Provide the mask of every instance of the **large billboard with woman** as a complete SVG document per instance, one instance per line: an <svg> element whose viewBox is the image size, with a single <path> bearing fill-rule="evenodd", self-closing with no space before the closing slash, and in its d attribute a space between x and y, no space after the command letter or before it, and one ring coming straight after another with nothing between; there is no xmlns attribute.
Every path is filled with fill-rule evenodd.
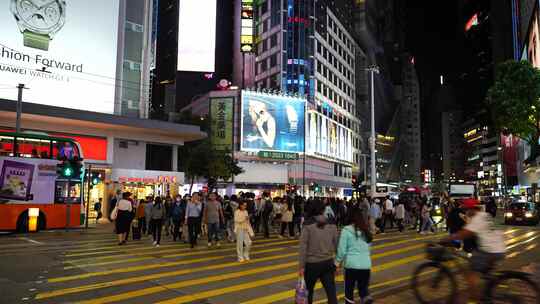
<svg viewBox="0 0 540 304"><path fill-rule="evenodd" d="M242 91L241 122L241 150L246 151L258 151L262 150L288 152L303 152L304 148L304 120L305 104L306 100L301 98L247 91Z"/></svg>

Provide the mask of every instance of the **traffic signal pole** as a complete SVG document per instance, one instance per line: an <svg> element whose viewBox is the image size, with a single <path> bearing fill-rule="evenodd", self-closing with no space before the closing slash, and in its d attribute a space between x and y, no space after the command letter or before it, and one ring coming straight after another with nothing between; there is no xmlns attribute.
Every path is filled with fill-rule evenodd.
<svg viewBox="0 0 540 304"><path fill-rule="evenodd" d="M16 132L19 133L21 132L21 124L22 104L22 97L23 89L25 89L25 85L24 84L20 84L17 86L18 92L18 97L16 105Z"/></svg>
<svg viewBox="0 0 540 304"><path fill-rule="evenodd" d="M87 202L86 203L85 225L85 229L88 229L89 218L89 214L90 196L91 184L92 180L91 173L91 165L88 165L88 174L83 174L83 176L87 176L87 194L86 198Z"/></svg>

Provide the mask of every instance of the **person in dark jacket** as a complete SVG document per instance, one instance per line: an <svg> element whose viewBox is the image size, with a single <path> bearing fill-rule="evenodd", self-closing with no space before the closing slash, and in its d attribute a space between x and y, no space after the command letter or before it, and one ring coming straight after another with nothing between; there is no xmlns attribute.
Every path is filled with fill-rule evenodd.
<svg viewBox="0 0 540 304"><path fill-rule="evenodd" d="M181 240L182 238L182 234L181 227L183 224L185 218L185 214L187 202L186 201L181 199L181 198L178 194L175 199L175 201L172 207L171 216L171 217L173 224L173 241L176 241L177 239Z"/></svg>
<svg viewBox="0 0 540 304"><path fill-rule="evenodd" d="M304 277L308 294L308 303L312 304L314 288L317 281L320 280L326 292L327 298L329 304L337 304L337 299L335 281L335 276L336 268L334 260L338 243L338 233L337 226L324 215L325 206L321 200L316 199L306 206L306 211L307 217L302 230L300 241L299 264L299 273L300 277Z"/></svg>
<svg viewBox="0 0 540 304"><path fill-rule="evenodd" d="M154 239L153 246L159 247L160 245L163 221L166 217L166 212L164 204L162 201L161 197L156 197L154 204L151 207L151 218L153 230L153 241Z"/></svg>

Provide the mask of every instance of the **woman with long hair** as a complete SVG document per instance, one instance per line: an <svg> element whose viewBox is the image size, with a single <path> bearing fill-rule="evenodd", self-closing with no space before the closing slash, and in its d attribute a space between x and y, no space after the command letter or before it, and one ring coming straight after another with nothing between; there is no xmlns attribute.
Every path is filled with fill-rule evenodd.
<svg viewBox="0 0 540 304"><path fill-rule="evenodd" d="M338 247L336 258L336 268L344 261L345 277L345 302L354 304L354 288L358 288L360 298L362 299L361 303L367 304L372 302L368 289L369 285L371 264L370 251L370 244L373 238L368 224L365 220L363 211L359 208L355 208L351 213L351 224L347 226L342 230Z"/></svg>
<svg viewBox="0 0 540 304"><path fill-rule="evenodd" d="M289 234L289 237L292 238L294 237L294 225L293 220L294 212L293 205L292 201L288 198L284 198L282 206L281 230L280 237L285 237L285 233L288 227Z"/></svg>
<svg viewBox="0 0 540 304"><path fill-rule="evenodd" d="M245 201L241 201L238 208L234 214L234 232L236 233L237 251L238 261L240 262L249 261L250 259L249 255L250 247L252 242L250 237L254 234L251 226L248 213L246 209L247 206Z"/></svg>
<svg viewBox="0 0 540 304"><path fill-rule="evenodd" d="M329 304L337 304L337 299L334 275L335 277L336 267L334 263L334 257L336 250L338 238L337 226L324 215L325 206L321 200L315 199L306 205L306 211L307 217L302 230L300 241L299 266L299 275L305 279L306 287L308 291L308 304L313 303L313 297L314 287L317 281L320 280L325 290Z"/></svg>

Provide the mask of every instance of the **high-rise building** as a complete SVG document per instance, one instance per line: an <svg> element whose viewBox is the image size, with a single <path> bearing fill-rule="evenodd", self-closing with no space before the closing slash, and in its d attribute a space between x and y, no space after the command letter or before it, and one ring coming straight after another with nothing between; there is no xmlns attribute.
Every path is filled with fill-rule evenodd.
<svg viewBox="0 0 540 304"><path fill-rule="evenodd" d="M462 117L463 113L460 111L449 111L447 112L443 112L441 117L442 131L441 135L442 141L442 155L444 179L446 181L465 181L464 154L464 141L462 127Z"/></svg>
<svg viewBox="0 0 540 304"><path fill-rule="evenodd" d="M365 73L365 55L353 35L353 1L324 0L318 1L302 0L270 0L258 2L254 10L256 28L255 33L255 89L275 90L308 97L306 120L312 121L313 131L309 128L308 132L317 132L312 140L327 141L320 147L332 146L337 141L334 137L345 137L352 147L351 159L337 159L329 149L318 150L315 143L309 144L306 153L310 155L307 168L308 182L315 181L321 186L334 187L349 187L353 169L357 173L360 160L361 122L357 116L358 96L367 96L367 91L358 94L357 90L364 90L368 87L359 83L366 78L359 75ZM323 134L327 130L333 130L335 125L346 131L331 131L329 135ZM323 166L331 170L320 170Z"/></svg>

